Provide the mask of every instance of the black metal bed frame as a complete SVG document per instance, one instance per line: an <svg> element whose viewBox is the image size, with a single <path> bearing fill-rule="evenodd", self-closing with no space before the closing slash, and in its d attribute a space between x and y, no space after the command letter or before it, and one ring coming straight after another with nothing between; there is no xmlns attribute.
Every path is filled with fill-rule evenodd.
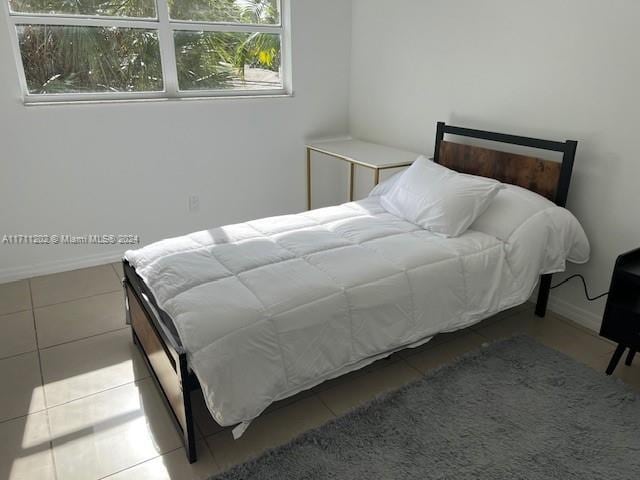
<svg viewBox="0 0 640 480"><path fill-rule="evenodd" d="M166 325L172 325L172 320L158 305L145 283L127 261L123 260L124 279L123 284L125 295L127 315L127 323L131 324L133 341L139 348L176 426L181 431L188 460L191 464L197 460L195 440L195 427L191 402L191 393L200 389L199 381L188 365L187 353L177 338L166 332ZM437 126L435 161L438 161L440 144L446 134L461 136L529 147L563 153L562 168L557 188L555 203L560 206L564 206L567 198L577 142L569 141L563 143L450 126L440 121ZM549 294L551 275L542 275L535 313L540 316L545 315Z"/></svg>

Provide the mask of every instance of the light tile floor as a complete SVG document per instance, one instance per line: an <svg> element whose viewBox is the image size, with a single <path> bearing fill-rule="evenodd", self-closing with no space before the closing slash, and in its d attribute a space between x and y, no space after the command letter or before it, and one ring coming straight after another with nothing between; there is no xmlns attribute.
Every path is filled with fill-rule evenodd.
<svg viewBox="0 0 640 480"><path fill-rule="evenodd" d="M253 423L241 440L233 441L229 430L220 428L209 416L200 393L194 395L199 461L193 465L188 464L178 435L125 324L120 265L114 264L0 285L0 440L0 479L202 479L258 454L266 449L286 442L301 432L320 425L383 392L399 387L487 342L524 332L602 372L615 346L592 332L550 313L545 319L535 318L531 304L505 312L463 331L440 335L424 346L395 354L362 370L328 382L288 400L277 403ZM640 391L640 360L631 367L619 366L615 375Z"/></svg>

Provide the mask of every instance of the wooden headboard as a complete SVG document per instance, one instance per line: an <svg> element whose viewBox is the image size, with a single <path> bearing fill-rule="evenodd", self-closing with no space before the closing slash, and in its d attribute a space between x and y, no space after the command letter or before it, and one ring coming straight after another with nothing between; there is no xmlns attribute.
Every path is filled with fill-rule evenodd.
<svg viewBox="0 0 640 480"><path fill-rule="evenodd" d="M451 126L439 121L437 128L434 161L453 170L463 173L493 178L502 182L517 185L540 194L561 206L565 206L568 194L577 145L576 141L559 142L497 133ZM474 138L550 151L563 153L562 162L554 161L475 146L445 141L444 134Z"/></svg>

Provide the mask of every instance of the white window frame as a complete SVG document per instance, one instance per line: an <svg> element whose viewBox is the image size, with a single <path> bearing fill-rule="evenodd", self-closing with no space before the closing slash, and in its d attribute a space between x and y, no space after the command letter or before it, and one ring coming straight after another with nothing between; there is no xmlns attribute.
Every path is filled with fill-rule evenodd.
<svg viewBox="0 0 640 480"><path fill-rule="evenodd" d="M289 8L291 0L280 0L280 23L276 25L256 24L244 24L225 22L187 21L170 19L168 0L155 0L157 18L141 18L56 14L31 14L11 12L8 0L0 0L5 6L5 12L9 22L11 40L24 102L26 104L89 101L119 101L153 99L225 98L240 97L289 96L293 94L291 85L290 24ZM30 24L46 25L137 28L155 30L158 36L164 90L155 92L111 92L34 94L29 92L18 41L17 26ZM173 35L175 31L234 32L259 32L279 34L281 39L280 68L281 88L269 89L237 89L179 90Z"/></svg>

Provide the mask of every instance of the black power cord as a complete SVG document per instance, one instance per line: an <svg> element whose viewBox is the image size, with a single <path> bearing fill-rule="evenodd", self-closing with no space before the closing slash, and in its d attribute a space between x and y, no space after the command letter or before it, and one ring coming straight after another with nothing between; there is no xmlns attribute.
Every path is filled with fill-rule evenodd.
<svg viewBox="0 0 640 480"><path fill-rule="evenodd" d="M580 278L582 282L584 290L585 295L588 301L592 302L608 295L610 293L607 292L592 298L589 295L585 278L579 274L575 274L555 285L550 287L551 289L555 289L563 285L571 280L575 278Z"/></svg>

